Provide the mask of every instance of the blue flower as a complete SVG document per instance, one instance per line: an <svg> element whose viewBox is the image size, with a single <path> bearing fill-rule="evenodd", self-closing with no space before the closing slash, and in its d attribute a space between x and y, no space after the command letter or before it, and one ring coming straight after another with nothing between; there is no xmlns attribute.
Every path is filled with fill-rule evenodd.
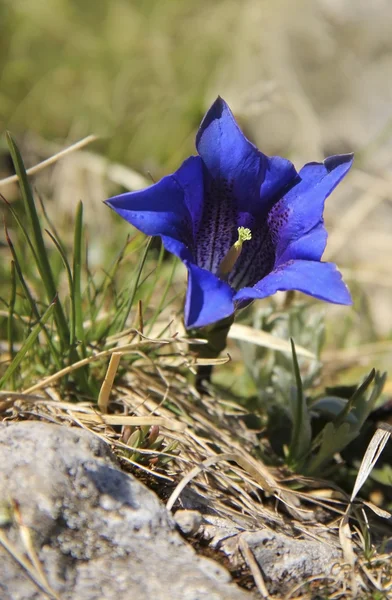
<svg viewBox="0 0 392 600"><path fill-rule="evenodd" d="M147 235L160 236L166 249L180 258L188 269L188 286L185 304L185 324L187 328L206 326L233 314L235 310L255 299L269 296L280 290L298 290L319 299L340 304L351 304L350 294L334 264L320 261L326 245L327 234L323 221L324 201L349 170L353 160L353 155L333 155L321 163L308 163L297 173L291 161L278 157L266 157L241 132L227 104L219 96L203 119L196 138L197 155L187 159L177 171L144 190L120 195L106 201L118 214Z"/></svg>

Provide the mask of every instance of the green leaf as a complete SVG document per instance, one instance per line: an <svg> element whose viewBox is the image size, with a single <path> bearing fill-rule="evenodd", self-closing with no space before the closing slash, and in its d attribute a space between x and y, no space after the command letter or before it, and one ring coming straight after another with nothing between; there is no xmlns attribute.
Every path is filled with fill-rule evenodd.
<svg viewBox="0 0 392 600"><path fill-rule="evenodd" d="M364 399L364 395L375 377L376 372L373 368L372 370L361 385L357 389L352 395L342 410L337 416L334 422L336 428L347 419L348 414L356 407L361 400L367 402Z"/></svg>
<svg viewBox="0 0 392 600"><path fill-rule="evenodd" d="M354 391L349 399L330 396L317 400L311 408L330 418L330 421L313 441L312 449L320 448L311 460L306 470L309 475L319 470L322 465L333 458L334 454L341 451L354 439L360 435L363 426L368 416L373 409L385 383L386 375L372 370L361 385ZM368 399L366 396L366 392L374 379L374 386Z"/></svg>
<svg viewBox="0 0 392 600"><path fill-rule="evenodd" d="M365 421L374 408L381 394L387 378L387 373L380 374L377 370L375 373L372 392L367 400L364 394L359 395L356 401L352 412L353 412L360 423L362 427L362 425Z"/></svg>
<svg viewBox="0 0 392 600"><path fill-rule="evenodd" d="M294 342L291 338L292 355L293 359L293 366L296 384L296 392L293 397L292 408L292 416L293 428L291 440L289 448L289 453L288 462L294 465L301 461L310 450L311 442L311 424L309 411L303 391L303 386Z"/></svg>
<svg viewBox="0 0 392 600"><path fill-rule="evenodd" d="M311 410L321 416L331 421L335 421L337 416L343 413L349 400L335 396L326 396L316 400L311 406ZM349 423L353 426L358 426L358 420L353 411L352 411L345 415L345 422Z"/></svg>
<svg viewBox="0 0 392 600"><path fill-rule="evenodd" d="M305 470L305 474L312 475L317 473L324 464L332 459L335 454L347 446L351 441L357 437L360 428L352 428L349 423L345 422L337 426L334 423L330 422L325 425L320 435L321 443L319 450L315 456L313 456Z"/></svg>

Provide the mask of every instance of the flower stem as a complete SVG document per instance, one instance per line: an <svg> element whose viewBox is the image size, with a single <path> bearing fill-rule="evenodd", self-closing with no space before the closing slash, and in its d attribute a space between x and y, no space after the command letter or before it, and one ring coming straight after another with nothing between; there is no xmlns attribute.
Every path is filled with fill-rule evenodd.
<svg viewBox="0 0 392 600"><path fill-rule="evenodd" d="M208 342L202 345L198 344L190 344L190 350L196 354L199 358L208 359L217 358L222 351L226 348L227 338L230 328L234 321L234 314L230 316L206 327L188 330L188 336L194 338L204 339ZM195 387L200 392L206 393L206 386L211 380L213 369L213 365L198 366L195 381Z"/></svg>

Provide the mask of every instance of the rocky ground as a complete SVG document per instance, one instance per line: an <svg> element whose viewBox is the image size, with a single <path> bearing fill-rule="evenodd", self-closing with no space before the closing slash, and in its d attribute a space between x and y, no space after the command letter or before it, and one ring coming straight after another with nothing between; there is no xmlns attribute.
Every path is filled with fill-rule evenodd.
<svg viewBox="0 0 392 600"><path fill-rule="evenodd" d="M24 422L16 424L0 424L0 462L1 466L0 495L1 532L0 543L0 597L4 600L35 600L46 598L96 600L136 598L140 600L153 598L187 600L244 600L253 597L232 583L229 572L213 560L199 556L181 537L171 516L156 496L135 478L121 471L116 458L104 442L87 431L39 422Z"/></svg>

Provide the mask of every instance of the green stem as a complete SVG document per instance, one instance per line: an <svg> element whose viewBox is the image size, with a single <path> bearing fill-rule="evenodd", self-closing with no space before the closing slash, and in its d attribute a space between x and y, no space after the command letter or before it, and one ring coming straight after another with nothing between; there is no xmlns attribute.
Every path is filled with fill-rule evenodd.
<svg viewBox="0 0 392 600"><path fill-rule="evenodd" d="M187 333L189 338L207 339L207 343L202 345L196 344L190 344L190 350L196 353L199 358L208 359L212 359L217 358L222 351L226 348L227 342L227 338L230 328L234 321L234 314L206 327L190 329ZM206 392L206 385L210 382L213 370L213 365L198 366L196 376L195 385L198 391Z"/></svg>

